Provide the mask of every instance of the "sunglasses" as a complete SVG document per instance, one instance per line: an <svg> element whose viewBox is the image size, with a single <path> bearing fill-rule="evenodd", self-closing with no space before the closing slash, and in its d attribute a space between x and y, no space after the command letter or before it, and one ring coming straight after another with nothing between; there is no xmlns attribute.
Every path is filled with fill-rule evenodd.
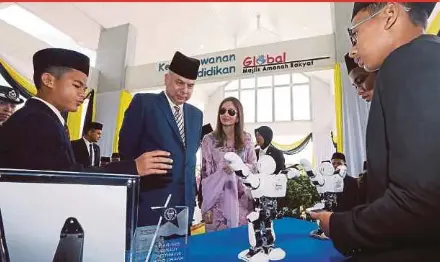
<svg viewBox="0 0 440 262"><path fill-rule="evenodd" d="M221 116L222 114L223 116L226 112L230 115L228 116L235 116L237 112L233 109L231 109L221 108L219 112Z"/></svg>

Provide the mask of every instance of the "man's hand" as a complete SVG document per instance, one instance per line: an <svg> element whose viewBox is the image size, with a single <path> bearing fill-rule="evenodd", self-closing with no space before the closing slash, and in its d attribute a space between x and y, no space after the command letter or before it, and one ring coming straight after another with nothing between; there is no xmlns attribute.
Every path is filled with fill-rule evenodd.
<svg viewBox="0 0 440 262"><path fill-rule="evenodd" d="M333 213L334 212L329 212L325 211L323 212L310 212L310 214L311 218L319 221L320 228L322 229L326 236L330 237L330 228L329 226L330 218Z"/></svg>
<svg viewBox="0 0 440 262"><path fill-rule="evenodd" d="M169 152L158 150L150 152L147 152L143 154L135 160L138 173L141 176L147 176L155 174L167 174L168 170L172 169L172 162L173 162L171 158L169 158L170 154Z"/></svg>
<svg viewBox="0 0 440 262"><path fill-rule="evenodd" d="M228 165L225 165L223 168L223 169L226 173L230 175L234 173L233 169Z"/></svg>

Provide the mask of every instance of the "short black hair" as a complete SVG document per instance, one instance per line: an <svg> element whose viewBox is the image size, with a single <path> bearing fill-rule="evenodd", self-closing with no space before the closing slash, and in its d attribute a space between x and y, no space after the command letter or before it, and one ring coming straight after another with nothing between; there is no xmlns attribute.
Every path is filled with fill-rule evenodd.
<svg viewBox="0 0 440 262"><path fill-rule="evenodd" d="M409 9L408 14L411 21L414 25L421 27L425 30L427 28L428 14L427 12L418 6L414 3L409 2L403 3L398 3ZM374 13L378 12L387 5L387 2L379 2L370 4L367 8L366 8L370 15L374 14Z"/></svg>
<svg viewBox="0 0 440 262"><path fill-rule="evenodd" d="M112 153L111 158L120 158L120 154L115 152L116 153Z"/></svg>
<svg viewBox="0 0 440 262"><path fill-rule="evenodd" d="M71 68L59 66L51 66L53 67L49 67L46 71L45 69L45 73L48 73L55 77L56 79L60 79L64 74L72 70ZM34 83L37 89L39 89L41 86L42 85L41 76L38 76L40 77L34 79Z"/></svg>

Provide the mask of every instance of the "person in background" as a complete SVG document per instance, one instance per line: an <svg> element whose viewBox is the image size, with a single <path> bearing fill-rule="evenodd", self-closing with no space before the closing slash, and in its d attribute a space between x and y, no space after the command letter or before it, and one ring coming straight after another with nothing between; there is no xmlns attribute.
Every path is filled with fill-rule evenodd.
<svg viewBox="0 0 440 262"><path fill-rule="evenodd" d="M0 128L0 168L39 170L68 171L81 172L97 172L131 174L146 176L154 174L165 174L170 167L169 153L164 151L147 152L134 160L110 164L104 168L85 168L76 162L72 148L65 129L65 122L61 112L75 112L82 103L85 97L86 87L90 65L89 58L83 54L71 50L56 48L48 48L36 52L33 57L34 75L34 81L37 91L37 95L27 100L23 108L14 113Z"/></svg>
<svg viewBox="0 0 440 262"><path fill-rule="evenodd" d="M103 157L105 156L101 157L100 162L100 167L105 167L109 164L112 163L111 158L109 157Z"/></svg>
<svg viewBox="0 0 440 262"><path fill-rule="evenodd" d="M72 147L74 154L76 162L81 164L85 167L93 166L98 168L100 165L100 148L97 142L101 139L102 134L103 124L96 122L91 122L86 125L85 132L84 136L80 139L72 141L71 142Z"/></svg>
<svg viewBox="0 0 440 262"><path fill-rule="evenodd" d="M373 99L369 113L366 139L367 145L368 176L366 191L366 204L357 206L350 211L313 213L312 217L320 221L320 225L337 250L357 261L384 261L388 262L427 261L438 261L440 253L440 242L437 232L440 232L440 178L439 174L440 166L439 156L440 146L440 73L440 40L438 36L425 34L428 19L437 2L426 3L366 2L356 2L353 7L352 24L348 31L352 44L350 54L360 66L369 72L378 71Z"/></svg>
<svg viewBox="0 0 440 262"><path fill-rule="evenodd" d="M25 101L19 97L19 93L14 89L9 87L0 85L0 126L15 112L16 108L16 106L23 103Z"/></svg>
<svg viewBox="0 0 440 262"><path fill-rule="evenodd" d="M278 174L281 170L285 169L285 160L283 152L275 147L271 144L273 137L273 132L271 128L267 126L261 126L255 130L255 135L258 147L259 146L256 150L257 162L259 157L263 155L269 155L275 160L276 166L275 173Z"/></svg>
<svg viewBox="0 0 440 262"><path fill-rule="evenodd" d="M234 152L238 154L246 165L255 172L257 160L253 144L251 135L243 130L244 124L244 118L242 105L238 99L231 97L223 99L218 109L217 122L215 130L203 138L202 145L202 161L201 178L203 201L201 204L202 217L205 223L205 227L207 232L217 231L222 229L231 228L243 225L247 225L247 216L253 209L253 200L248 189L243 184L226 162L223 155L227 152Z"/></svg>
<svg viewBox="0 0 440 262"><path fill-rule="evenodd" d="M344 183L343 192L337 194L337 205L334 211L345 211L350 210L354 207L359 204L359 189L357 179L347 174L344 178ZM344 154L339 152L335 152L332 156L331 163L336 170L339 166L347 166L346 159Z"/></svg>
<svg viewBox="0 0 440 262"><path fill-rule="evenodd" d="M112 163L115 162L119 162L120 160L120 154L118 153L112 153L111 157L111 161Z"/></svg>
<svg viewBox="0 0 440 262"><path fill-rule="evenodd" d="M186 56L180 52L176 52L169 66L169 71L164 75L165 91L158 94L136 94L125 113L119 136L119 151L122 160L127 159L134 159L145 151L154 150L165 150L171 153L171 157L173 161L173 169L165 176L152 176L141 179L141 187L138 226L144 226L156 225L159 219L159 215L149 207L154 206L163 206L166 202L169 195L172 194L169 206L185 206L189 207L188 228L192 224L196 198L196 154L200 146L203 118L202 111L186 102L191 98L199 71L200 61Z"/></svg>
<svg viewBox="0 0 440 262"><path fill-rule="evenodd" d="M364 69L358 66L354 59L350 57L348 53L345 56L345 62L349 76L349 78L352 84L356 89L359 96L367 102L371 102L374 92L374 88L376 77L376 72L368 72Z"/></svg>

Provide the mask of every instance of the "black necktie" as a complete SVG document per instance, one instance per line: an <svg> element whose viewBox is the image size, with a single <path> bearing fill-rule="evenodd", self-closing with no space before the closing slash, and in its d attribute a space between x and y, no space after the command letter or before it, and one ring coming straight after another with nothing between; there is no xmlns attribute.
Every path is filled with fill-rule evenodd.
<svg viewBox="0 0 440 262"><path fill-rule="evenodd" d="M90 150L89 151L89 158L91 166L94 166L93 155L93 145L91 142L89 145Z"/></svg>

